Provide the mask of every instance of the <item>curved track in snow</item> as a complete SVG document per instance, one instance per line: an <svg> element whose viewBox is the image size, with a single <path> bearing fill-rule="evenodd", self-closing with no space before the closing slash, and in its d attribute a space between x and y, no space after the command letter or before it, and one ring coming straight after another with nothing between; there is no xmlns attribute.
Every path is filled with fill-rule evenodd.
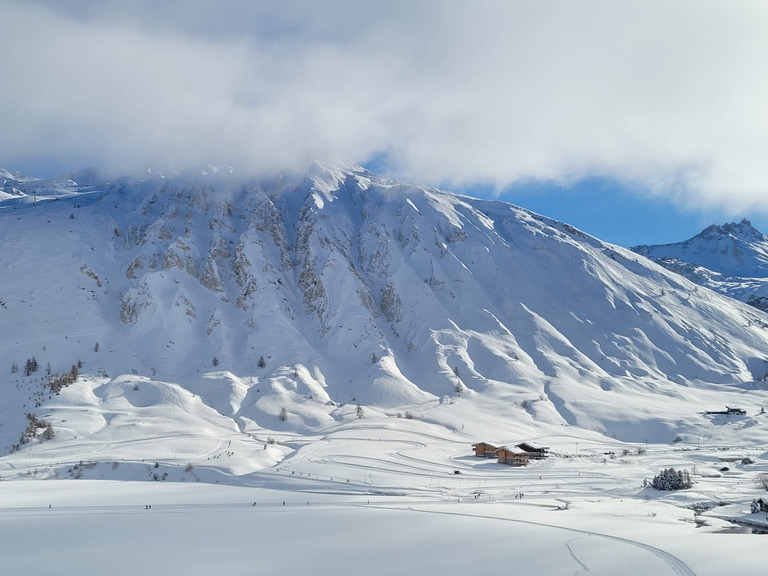
<svg viewBox="0 0 768 576"><path fill-rule="evenodd" d="M559 526L552 524L509 518L502 518L490 515L477 515L466 513L457 513L419 508L410 506L411 510L425 513L449 515L456 514L467 517L492 519L521 524L565 531L584 536L594 537L638 548L655 556L665 563L669 569L669 574L679 576L696 576L695 572L683 561L675 556L659 548L633 540L591 531ZM590 567L577 556L570 545L576 538L564 542L564 544L570 555L583 572L590 572Z"/></svg>

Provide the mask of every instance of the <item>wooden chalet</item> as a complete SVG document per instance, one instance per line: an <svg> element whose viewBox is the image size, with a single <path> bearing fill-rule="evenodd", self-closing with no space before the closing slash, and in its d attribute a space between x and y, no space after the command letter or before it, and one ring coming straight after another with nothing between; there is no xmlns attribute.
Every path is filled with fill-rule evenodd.
<svg viewBox="0 0 768 576"><path fill-rule="evenodd" d="M495 458L498 447L484 442L481 442L471 445L475 452L475 456L478 457Z"/></svg>
<svg viewBox="0 0 768 576"><path fill-rule="evenodd" d="M516 467L527 465L531 457L530 453L520 450L511 450L506 447L502 447L496 450L496 454L499 463L501 463Z"/></svg>
<svg viewBox="0 0 768 576"><path fill-rule="evenodd" d="M549 454L549 447L542 447L534 445L529 443L524 442L516 445L516 447L527 453L531 459L535 459L537 460L546 458Z"/></svg>

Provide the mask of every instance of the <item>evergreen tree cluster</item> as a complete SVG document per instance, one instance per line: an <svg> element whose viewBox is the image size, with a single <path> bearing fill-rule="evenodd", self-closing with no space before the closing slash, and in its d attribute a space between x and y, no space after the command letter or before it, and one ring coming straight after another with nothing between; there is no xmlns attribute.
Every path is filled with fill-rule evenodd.
<svg viewBox="0 0 768 576"><path fill-rule="evenodd" d="M39 365L35 357L26 360L24 371L24 376L29 376L35 372L39 369Z"/></svg>
<svg viewBox="0 0 768 576"><path fill-rule="evenodd" d="M654 477L651 486L657 490L670 491L685 489L692 487L693 483L687 470L676 470L672 467L661 471L658 475Z"/></svg>

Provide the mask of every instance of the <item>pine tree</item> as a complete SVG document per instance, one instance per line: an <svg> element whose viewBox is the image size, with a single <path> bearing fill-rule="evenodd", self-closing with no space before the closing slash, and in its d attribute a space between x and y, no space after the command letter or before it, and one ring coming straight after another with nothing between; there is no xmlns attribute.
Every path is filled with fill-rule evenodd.
<svg viewBox="0 0 768 576"><path fill-rule="evenodd" d="M29 376L33 373L38 370L39 366L35 358L33 357L26 360L24 371L25 376Z"/></svg>
<svg viewBox="0 0 768 576"><path fill-rule="evenodd" d="M356 410L356 414L358 419L362 419L364 416L364 411L361 405L359 404L357 404Z"/></svg>
<svg viewBox="0 0 768 576"><path fill-rule="evenodd" d="M280 421L284 421L283 422L287 420L288 413L285 407L284 407L280 409L279 417Z"/></svg>
<svg viewBox="0 0 768 576"><path fill-rule="evenodd" d="M260 357L257 364L259 368L265 368L266 364L265 360L263 356L260 356Z"/></svg>

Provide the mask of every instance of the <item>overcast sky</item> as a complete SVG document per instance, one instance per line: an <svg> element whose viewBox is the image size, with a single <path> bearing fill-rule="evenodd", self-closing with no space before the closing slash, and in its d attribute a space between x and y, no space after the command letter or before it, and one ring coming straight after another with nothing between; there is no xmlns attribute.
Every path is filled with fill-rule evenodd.
<svg viewBox="0 0 768 576"><path fill-rule="evenodd" d="M329 154L344 156L410 181L515 197L536 194L573 198L581 183L597 181L632 200L700 216L764 218L768 207L768 1L569 1L269 0L0 0L0 166L42 176L87 166L130 171L145 166L182 165L197 161L245 166L279 166Z"/></svg>

